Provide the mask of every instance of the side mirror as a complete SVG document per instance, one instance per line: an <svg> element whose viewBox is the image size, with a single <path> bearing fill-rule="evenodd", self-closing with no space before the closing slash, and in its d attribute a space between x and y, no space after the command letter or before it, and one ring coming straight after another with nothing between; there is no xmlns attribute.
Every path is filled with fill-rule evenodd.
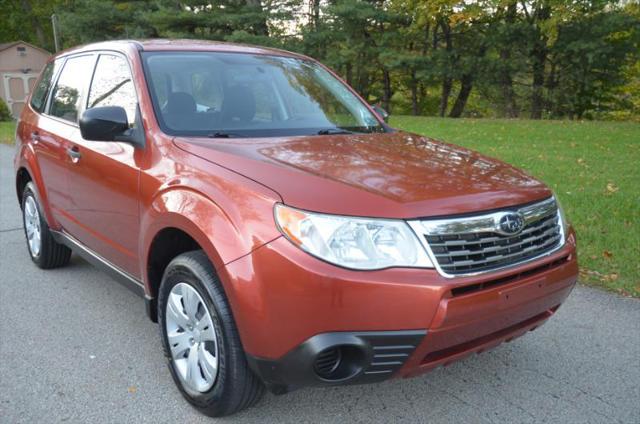
<svg viewBox="0 0 640 424"><path fill-rule="evenodd" d="M376 104L371 106L378 116L384 120L384 122L388 122L388 119L390 115L386 110L379 106L379 105Z"/></svg>
<svg viewBox="0 0 640 424"><path fill-rule="evenodd" d="M87 140L98 141L122 141L117 139L126 134L129 129L129 126L125 109L118 106L105 106L103 107L96 107L85 110L80 119L79 124L82 137Z"/></svg>

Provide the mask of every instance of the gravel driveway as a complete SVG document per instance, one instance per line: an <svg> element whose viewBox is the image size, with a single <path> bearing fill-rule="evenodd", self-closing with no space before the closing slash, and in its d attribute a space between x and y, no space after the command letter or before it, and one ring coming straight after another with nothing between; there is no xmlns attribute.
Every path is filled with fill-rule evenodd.
<svg viewBox="0 0 640 424"><path fill-rule="evenodd" d="M23 237L19 210L14 193L12 160L13 148L0 145L0 423L107 422L215 422L193 410L181 397L170 377L162 355L157 327L146 319L142 300L76 256L67 268L43 272L30 263ZM620 297L585 287L578 287L557 314L541 329L489 352L411 380L391 381L379 385L306 389L281 396L268 395L255 407L222 422L430 422L466 422L640 423L640 301Z"/></svg>

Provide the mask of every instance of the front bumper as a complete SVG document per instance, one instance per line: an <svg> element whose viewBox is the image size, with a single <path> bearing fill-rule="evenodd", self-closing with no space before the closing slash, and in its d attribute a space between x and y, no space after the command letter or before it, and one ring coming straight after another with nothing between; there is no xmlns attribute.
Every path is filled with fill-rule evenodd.
<svg viewBox="0 0 640 424"><path fill-rule="evenodd" d="M574 287L579 272L575 252L575 235L571 232L563 248L540 260L506 270L480 276L445 279L434 270L416 269L390 269L378 271L356 271L339 268L316 259L301 251L284 238L279 238L227 266L223 278L245 350L252 367L272 391L284 392L300 386L368 383L388 378L414 376L517 337L542 325L557 309ZM317 364L333 348L341 349L340 357L349 359L352 364L328 379L318 372Z"/></svg>

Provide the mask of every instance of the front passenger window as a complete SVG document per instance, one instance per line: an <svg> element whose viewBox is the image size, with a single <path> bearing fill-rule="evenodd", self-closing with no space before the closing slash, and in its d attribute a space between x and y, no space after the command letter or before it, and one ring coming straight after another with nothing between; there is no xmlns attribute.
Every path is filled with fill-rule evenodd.
<svg viewBox="0 0 640 424"><path fill-rule="evenodd" d="M134 123L136 113L137 99L128 65L125 59L119 56L103 54L100 55L89 93L87 108L103 106L119 106L125 109L129 124Z"/></svg>
<svg viewBox="0 0 640 424"><path fill-rule="evenodd" d="M67 60L63 68L53 93L49 114L74 123L78 122L78 115L85 88L91 75L95 59L93 55L84 55L86 56L72 57Z"/></svg>

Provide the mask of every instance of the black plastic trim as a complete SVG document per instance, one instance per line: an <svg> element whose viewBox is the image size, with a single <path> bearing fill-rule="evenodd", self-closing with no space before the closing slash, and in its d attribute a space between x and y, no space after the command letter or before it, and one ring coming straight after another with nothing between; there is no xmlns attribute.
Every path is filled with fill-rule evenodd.
<svg viewBox="0 0 640 424"><path fill-rule="evenodd" d="M271 392L281 394L306 386L330 386L352 384L365 384L379 382L387 379L400 369L426 335L426 330L406 330L404 331L341 332L324 333L311 337L279 359L273 360L247 355L248 362L253 371L260 377ZM329 349L347 345L352 350L357 350L362 353L355 358L358 371L344 378L329 380L317 375L314 365L318 354Z"/></svg>
<svg viewBox="0 0 640 424"><path fill-rule="evenodd" d="M147 316L152 322L157 323L158 323L157 309L157 299L145 294L144 296L145 306L145 311Z"/></svg>
<svg viewBox="0 0 640 424"><path fill-rule="evenodd" d="M141 297L145 295L145 290L142 282L126 272L122 270L88 248L71 236L63 232L55 231L51 231L55 241L68 247L73 251L81 256L90 263L100 269L107 273L120 283Z"/></svg>

